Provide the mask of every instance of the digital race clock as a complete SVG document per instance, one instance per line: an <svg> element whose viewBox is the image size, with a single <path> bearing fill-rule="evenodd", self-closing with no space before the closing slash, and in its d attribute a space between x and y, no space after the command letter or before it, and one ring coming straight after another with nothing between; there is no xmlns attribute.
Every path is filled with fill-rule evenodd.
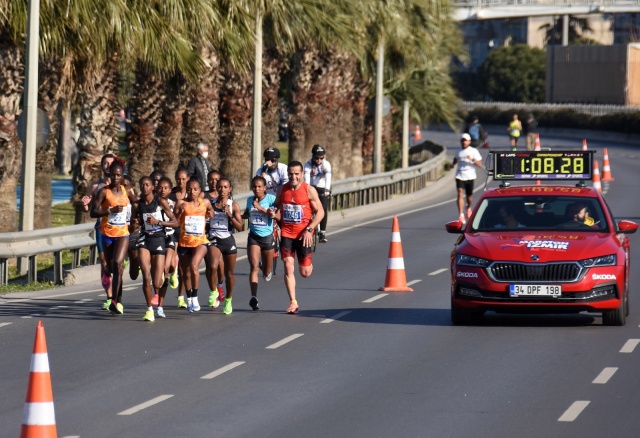
<svg viewBox="0 0 640 438"><path fill-rule="evenodd" d="M592 180L593 151L517 151L513 152L501 151L491 151L494 159L494 178L499 180L522 179L553 179L576 180Z"/></svg>

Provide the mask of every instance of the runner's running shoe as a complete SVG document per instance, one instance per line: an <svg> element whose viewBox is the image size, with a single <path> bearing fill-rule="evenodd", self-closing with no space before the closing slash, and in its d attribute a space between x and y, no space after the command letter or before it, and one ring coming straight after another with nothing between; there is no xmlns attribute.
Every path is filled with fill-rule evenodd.
<svg viewBox="0 0 640 438"><path fill-rule="evenodd" d="M322 243L327 243L328 241L324 232L320 232L322 233L319 233L319 241Z"/></svg>
<svg viewBox="0 0 640 438"><path fill-rule="evenodd" d="M187 298L187 310L190 314L191 313L195 310L193 310L192 298Z"/></svg>
<svg viewBox="0 0 640 438"><path fill-rule="evenodd" d="M187 304L185 301L184 296L178 296L178 308L187 308Z"/></svg>
<svg viewBox="0 0 640 438"><path fill-rule="evenodd" d="M208 305L213 308L217 308L218 307L220 303L218 299L218 289L211 291L208 300Z"/></svg>
<svg viewBox="0 0 640 438"><path fill-rule="evenodd" d="M156 319L155 318L153 310L147 310L145 313L144 317L143 315L143 320L146 321L152 322Z"/></svg>
<svg viewBox="0 0 640 438"><path fill-rule="evenodd" d="M286 311L287 314L297 314L299 310L299 306L296 300L292 300L289 306Z"/></svg>
<svg viewBox="0 0 640 438"><path fill-rule="evenodd" d="M250 306L254 311L259 310L259 308L258 301L256 297L251 297L250 302L249 301Z"/></svg>
<svg viewBox="0 0 640 438"><path fill-rule="evenodd" d="M165 312L164 311L162 307L158 307L156 313L158 317L162 318L166 318Z"/></svg>
<svg viewBox="0 0 640 438"><path fill-rule="evenodd" d="M269 282L272 278L272 272L269 273L269 274L265 276L263 273L263 279L267 282Z"/></svg>
<svg viewBox="0 0 640 438"><path fill-rule="evenodd" d="M169 275L169 286L173 289L177 289L179 286L179 281L178 277L177 272L174 272Z"/></svg>
<svg viewBox="0 0 640 438"><path fill-rule="evenodd" d="M111 298L108 298L104 304L103 302L102 309L105 310L109 310L112 300Z"/></svg>
<svg viewBox="0 0 640 438"><path fill-rule="evenodd" d="M154 294L151 300L151 306L156 307L158 306L159 302L159 296L158 294Z"/></svg>
<svg viewBox="0 0 640 438"><path fill-rule="evenodd" d="M222 302L225 298L225 295L224 286L219 285L217 286L218 292L218 301Z"/></svg>
<svg viewBox="0 0 640 438"><path fill-rule="evenodd" d="M459 217L458 221L462 222L463 226L464 225L466 224L466 220L464 214L461 214Z"/></svg>
<svg viewBox="0 0 640 438"><path fill-rule="evenodd" d="M471 217L472 213L472 212L471 208L467 208L466 213L466 217L469 218Z"/></svg>
<svg viewBox="0 0 640 438"><path fill-rule="evenodd" d="M116 302L116 313L121 314L125 313L124 312L124 308L123 304L118 302L117 304Z"/></svg>
<svg viewBox="0 0 640 438"><path fill-rule="evenodd" d="M232 299L230 298L226 298L224 304L223 313L227 315L231 314L233 310L232 307Z"/></svg>
<svg viewBox="0 0 640 438"><path fill-rule="evenodd" d="M196 312L201 310L201 308L199 304L198 299L197 297L193 297L192 300L192 311Z"/></svg>

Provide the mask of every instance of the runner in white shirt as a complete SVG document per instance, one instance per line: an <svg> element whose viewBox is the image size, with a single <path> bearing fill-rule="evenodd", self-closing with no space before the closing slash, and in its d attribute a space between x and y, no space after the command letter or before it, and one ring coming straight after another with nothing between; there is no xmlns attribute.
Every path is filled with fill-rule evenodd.
<svg viewBox="0 0 640 438"><path fill-rule="evenodd" d="M331 187L332 175L331 164L325 159L326 151L322 145L317 144L312 147L312 158L304 164L304 182L314 187L318 193L319 198L325 214L323 219L320 223L320 229L318 237L321 243L326 243L327 239L325 234L327 225L328 210L331 192Z"/></svg>
<svg viewBox="0 0 640 438"><path fill-rule="evenodd" d="M454 158L453 165L457 165L457 170L455 175L457 191L457 204L459 212L459 221L466 225L466 220L472 215L472 195L474 187L474 182L477 176L475 166L482 168L482 157L480 153L476 148L470 147L471 142L471 138L469 134L465 133L460 137L461 147ZM464 210L465 200L465 195L467 204L466 215L466 219Z"/></svg>

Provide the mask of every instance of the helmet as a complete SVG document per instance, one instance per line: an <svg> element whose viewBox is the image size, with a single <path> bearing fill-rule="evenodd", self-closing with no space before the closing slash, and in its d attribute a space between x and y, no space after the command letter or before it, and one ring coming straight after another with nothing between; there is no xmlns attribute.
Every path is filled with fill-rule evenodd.
<svg viewBox="0 0 640 438"><path fill-rule="evenodd" d="M313 146L312 150L312 154L314 157L318 157L323 156L326 154L325 148L321 145L319 144L317 144Z"/></svg>
<svg viewBox="0 0 640 438"><path fill-rule="evenodd" d="M264 151L263 155L265 159L276 159L280 158L280 153L279 149L274 147L270 147Z"/></svg>

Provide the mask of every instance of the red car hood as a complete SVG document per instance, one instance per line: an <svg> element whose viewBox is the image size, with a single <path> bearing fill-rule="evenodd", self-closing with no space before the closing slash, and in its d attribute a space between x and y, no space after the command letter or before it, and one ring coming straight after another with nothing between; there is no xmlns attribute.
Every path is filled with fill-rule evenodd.
<svg viewBox="0 0 640 438"><path fill-rule="evenodd" d="M533 255L537 255L540 262L577 260L617 253L619 247L609 233L575 232L571 233L519 232L503 232L485 232L465 234L465 239L458 248L457 252L492 260L505 260L530 262Z"/></svg>

